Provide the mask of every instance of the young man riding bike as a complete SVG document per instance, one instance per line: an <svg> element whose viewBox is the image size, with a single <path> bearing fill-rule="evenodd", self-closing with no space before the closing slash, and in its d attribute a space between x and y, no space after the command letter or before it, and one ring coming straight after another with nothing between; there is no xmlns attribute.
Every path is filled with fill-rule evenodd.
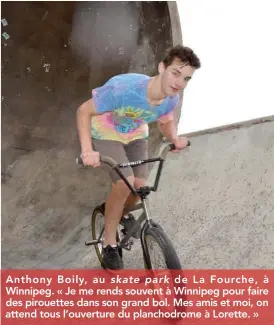
<svg viewBox="0 0 274 325"><path fill-rule="evenodd" d="M147 159L148 155L148 139L149 133L148 124L157 120L160 132L177 148L172 152L178 152L187 146L188 140L177 135L177 128L173 113L179 101L179 91L185 88L196 70L200 68L200 60L189 47L177 46L168 50L167 54L158 66L158 75L151 77L141 74L130 73L114 76L101 87L92 90L92 98L82 104L77 111L77 125L81 148L81 157L85 166L100 167L100 155L110 156L119 163ZM109 171L112 181L112 188L107 198L105 206L105 236L103 246L103 264L106 269L120 269L124 267L123 262L118 252L116 238L116 231L122 216L135 205L138 198L132 195L128 187L115 171ZM136 167L127 167L122 170L128 180L136 189L145 185L148 175L148 168L147 163Z"/></svg>

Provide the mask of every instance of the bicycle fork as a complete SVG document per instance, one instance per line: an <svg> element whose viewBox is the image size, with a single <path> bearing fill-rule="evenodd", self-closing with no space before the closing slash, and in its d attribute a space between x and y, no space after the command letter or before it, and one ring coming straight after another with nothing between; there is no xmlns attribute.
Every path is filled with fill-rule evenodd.
<svg viewBox="0 0 274 325"><path fill-rule="evenodd" d="M145 215L146 218L149 223L151 222L151 220L149 208L147 204L147 200L148 199L144 198L141 200L141 204L142 204Z"/></svg>

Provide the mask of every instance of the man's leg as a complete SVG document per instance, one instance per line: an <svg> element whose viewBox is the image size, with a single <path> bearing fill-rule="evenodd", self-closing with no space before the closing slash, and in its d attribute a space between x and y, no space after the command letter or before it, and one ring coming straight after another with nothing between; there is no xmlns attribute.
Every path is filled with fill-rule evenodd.
<svg viewBox="0 0 274 325"><path fill-rule="evenodd" d="M105 233L103 245L103 263L106 268L111 269L119 269L123 268L123 262L118 253L117 247L116 236L117 228L123 213L124 206L127 198L130 194L130 190L115 170L111 170L106 165L102 165L110 174L112 181L112 188L107 198L105 206ZM128 162L128 159L125 152L123 144L116 141L97 140L93 140L94 149L101 153L99 154L111 157L119 163ZM131 184L134 185L134 176L131 167L126 167L121 170Z"/></svg>
<svg viewBox="0 0 274 325"><path fill-rule="evenodd" d="M104 246L110 245L112 246L116 245L116 233L121 217L123 213L125 203L130 192L129 188L127 186L123 180L118 180L117 182L113 183L111 191L107 198L105 208L105 218L106 216L105 233ZM134 185L134 177L132 176L127 178L131 185Z"/></svg>
<svg viewBox="0 0 274 325"><path fill-rule="evenodd" d="M133 161L144 160L148 159L148 141L144 139L140 139L128 144L125 148L126 153L129 161ZM146 185L148 174L148 164L143 164L132 168L134 175L135 179L134 180L134 186L136 190ZM123 214L125 215L130 209L134 207L139 199L139 196L134 196L131 192L126 201Z"/></svg>
<svg viewBox="0 0 274 325"><path fill-rule="evenodd" d="M139 199L139 197L134 195L131 193L130 193L124 205L123 215L126 215L137 203ZM146 185L146 179L136 178L134 180L134 188L137 189Z"/></svg>
<svg viewBox="0 0 274 325"><path fill-rule="evenodd" d="M140 139L132 142L125 147L126 153L129 161L146 160L148 157L148 145L147 140ZM126 200L122 218L121 223L126 231L131 228L135 226L137 221L134 217L130 212L134 207L139 199L139 197L132 194L130 194L127 200ZM148 164L143 164L141 165L132 167L133 172L135 177L134 181L134 185L135 189L139 189L141 187L146 185L146 181L148 176ZM140 238L141 227L137 227L136 231L131 235L135 238Z"/></svg>

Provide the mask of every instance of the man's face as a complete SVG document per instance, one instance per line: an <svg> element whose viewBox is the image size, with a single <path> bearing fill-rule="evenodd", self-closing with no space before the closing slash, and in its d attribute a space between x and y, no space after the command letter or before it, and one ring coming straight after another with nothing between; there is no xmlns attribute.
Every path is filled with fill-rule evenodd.
<svg viewBox="0 0 274 325"><path fill-rule="evenodd" d="M161 80L161 84L163 93L167 96L172 96L176 95L179 91L183 89L187 86L188 82L194 74L195 68L191 67L192 66L187 65L180 60L176 58L177 59L174 59L171 65L167 67L165 67L163 63L160 63L159 68L159 72L162 77Z"/></svg>

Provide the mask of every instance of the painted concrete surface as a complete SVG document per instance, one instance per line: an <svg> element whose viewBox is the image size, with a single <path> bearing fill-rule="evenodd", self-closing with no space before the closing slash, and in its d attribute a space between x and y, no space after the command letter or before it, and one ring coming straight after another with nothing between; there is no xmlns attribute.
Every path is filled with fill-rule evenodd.
<svg viewBox="0 0 274 325"><path fill-rule="evenodd" d="M179 155L169 154L167 160L160 185L160 189L153 197L151 208L156 218L164 227L167 233L172 239L179 254L183 267L188 268L274 268L274 122L269 122L235 130L198 136L191 139L192 146Z"/></svg>

